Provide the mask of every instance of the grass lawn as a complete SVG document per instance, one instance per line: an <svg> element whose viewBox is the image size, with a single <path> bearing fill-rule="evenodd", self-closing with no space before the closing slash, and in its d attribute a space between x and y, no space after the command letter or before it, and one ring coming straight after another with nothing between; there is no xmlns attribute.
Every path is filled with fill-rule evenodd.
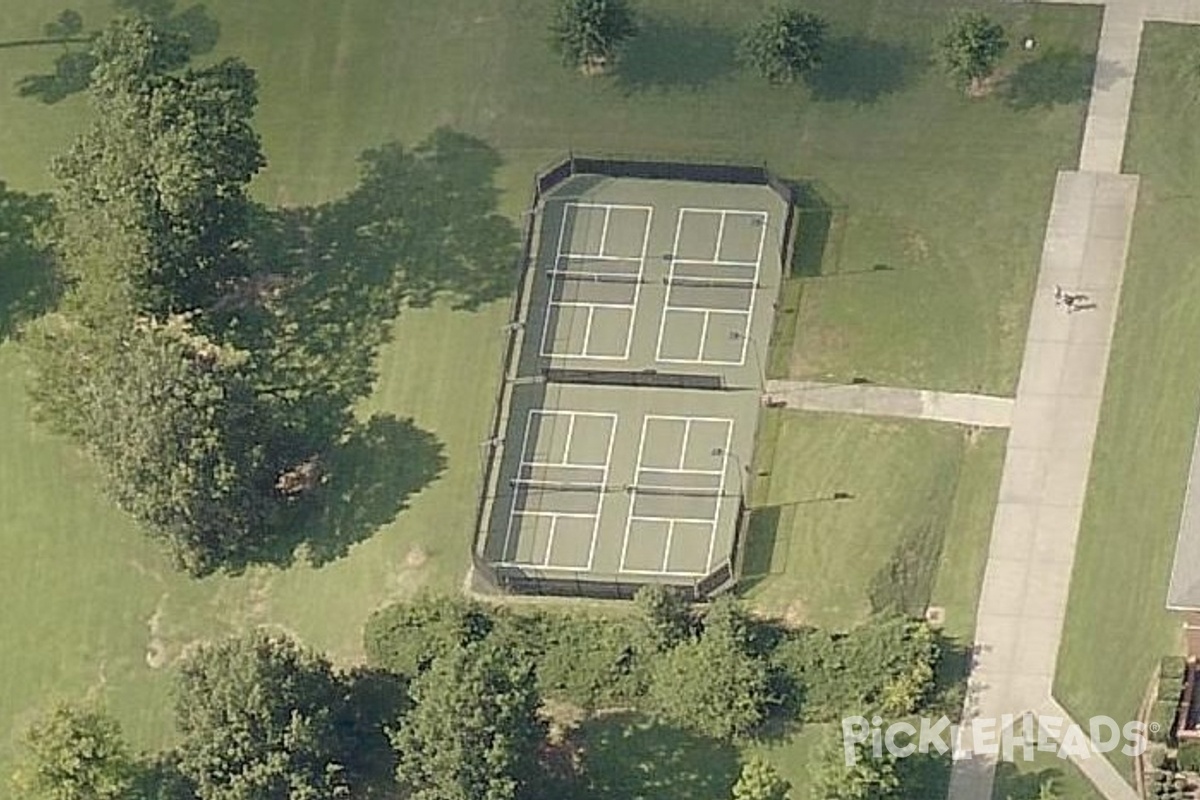
<svg viewBox="0 0 1200 800"><path fill-rule="evenodd" d="M1194 189L1200 179L1200 146L1194 135L1200 116L1192 88L1181 83L1178 72L1200 45L1200 29L1151 24L1145 32L1124 171L1141 175L1139 200L1074 573L1056 683L1056 695L1077 719L1105 713L1119 720L1131 719L1141 702L1159 656L1179 650L1179 620L1163 610L1200 399L1200 321L1193 300L1200 295L1200 232L1194 223L1200 208ZM1115 762L1128 773L1131 763L1118 755Z"/></svg>
<svg viewBox="0 0 1200 800"><path fill-rule="evenodd" d="M837 69L806 87L775 89L733 71L732 41L753 5L708 0L662 0L648 10L644 36L628 55L624 77L589 81L560 68L544 44L549 0L453 0L399 3L388 0L210 0L206 5L223 26L216 55L238 54L259 70L262 102L258 120L270 166L254 188L265 202L310 203L336 196L354 184L358 153L395 138L411 144L443 124L483 137L503 154L504 210L517 217L532 170L569 148L660 156L765 160L786 176L811 179L832 220L819 277L807 278L798 301L797 339L787 366L794 373L836 379L858 374L893 383L1009 391L1015 378L1028 300L1056 167L1073 164L1081 125L1081 86L1100 20L1095 9L990 6L1014 31L1037 33L1045 56L1062 52L1069 68L1040 83L1042 57L1012 56L1018 90L1012 100L966 101L927 68L928 42L952 5L948 0L820 0L809 5L830 16ZM0 548L0 653L0 774L13 754L11 732L53 696L105 695L141 746L160 742L167 729L165 670L147 665L168 662L190 641L254 624L276 624L347 661L359 655L359 626L373 607L422 585L453 589L465 571L479 467L477 446L489 423L505 308L496 304L470 314L441 308L404 313L380 364L383 377L369 407L411 417L443 441L449 468L396 519L344 558L322 568L255 569L240 577L190 581L170 572L157 553L95 490L95 474L72 450L29 425L23 401L22 368L11 344L0 347ZM910 527L958 519L973 532L973 502L957 499L971 481L987 482L997 444L987 435L969 448L950 433L902 432L884 436L883 451L867 447L859 421L844 423L878 489L852 480L861 498L835 510L852 522L875 492L892 493L898 511L935 497L940 517L912 510ZM0 48L0 179L23 191L47 188L46 160L66 146L88 113L78 97L50 107L16 97L10 81L48 66L55 48ZM0 15L0 43L33 37L62 5L41 1L7 5ZM804 599L810 613L851 620L865 608L859 598L823 589ZM899 525L865 516L855 535L898 545ZM945 535L942 557L970 570L969 547L956 552L957 530ZM810 453L794 453L781 472L806 469L811 486L821 488ZM87 0L72 4L96 24L110 3ZM763 602L779 605L784 591L763 582ZM779 479L772 488L780 502L798 497ZM957 475L956 495L936 482ZM885 454L895 474L872 467Z"/></svg>
<svg viewBox="0 0 1200 800"><path fill-rule="evenodd" d="M943 424L788 411L768 411L761 426L759 462L761 466L755 489L756 523L747 541L745 560L751 586L747 595L755 604L794 620L830 627L847 627L865 619L877 607L893 602L919 613L929 602L946 607L946 628L956 635L970 635L1003 457L1003 432L968 433L966 429ZM838 492L851 495L844 500L833 499Z"/></svg>
<svg viewBox="0 0 1200 800"><path fill-rule="evenodd" d="M1042 785L1049 782L1057 793L1053 795L1061 800L1102 800L1102 796L1070 760L1060 759L1055 753L1037 752L1031 761L1024 760L1018 751L1017 761L1001 763L997 768L992 800L1038 800Z"/></svg>

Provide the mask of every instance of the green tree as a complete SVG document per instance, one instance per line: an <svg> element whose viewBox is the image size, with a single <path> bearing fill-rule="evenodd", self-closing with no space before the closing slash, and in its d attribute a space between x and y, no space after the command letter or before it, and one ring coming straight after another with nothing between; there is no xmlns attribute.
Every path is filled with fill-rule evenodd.
<svg viewBox="0 0 1200 800"><path fill-rule="evenodd" d="M846 752L839 737L828 748L816 776L813 791L814 800L886 800L897 796L900 782L897 770L897 757L885 751L878 758L873 755L870 745L861 743L853 745L853 764L846 764Z"/></svg>
<svg viewBox="0 0 1200 800"><path fill-rule="evenodd" d="M819 65L827 27L826 21L816 14L785 6L776 6L768 11L764 17L746 32L740 44L740 58L772 83L780 84L796 81Z"/></svg>
<svg viewBox="0 0 1200 800"><path fill-rule="evenodd" d="M634 597L634 603L638 610L650 647L655 650L666 650L689 637L692 632L692 617L688 605L678 594L659 584L647 584L638 590Z"/></svg>
<svg viewBox="0 0 1200 800"><path fill-rule="evenodd" d="M1007 50L1009 44L1003 27L980 12L968 11L955 16L937 44L943 66L953 78L967 85L971 93L978 93Z"/></svg>
<svg viewBox="0 0 1200 800"><path fill-rule="evenodd" d="M754 756L742 766L740 775L732 790L732 800L787 800L790 784L780 776L775 767L760 756Z"/></svg>
<svg viewBox="0 0 1200 800"><path fill-rule="evenodd" d="M228 561L246 557L257 549L273 508L274 493L269 434L259 430L263 416L252 389L253 378L248 353L218 344L193 330L187 317L173 317L161 323L146 319L114 332L53 314L32 325L28 342L39 372L31 392L39 417L86 444L106 473L106 489L119 506L157 533L183 568L201 575Z"/></svg>
<svg viewBox="0 0 1200 800"><path fill-rule="evenodd" d="M288 639L259 632L201 647L181 665L176 686L176 721L181 740L177 750L179 771L195 783L199 800L259 800L266 797L293 800L323 800L349 796L350 789L342 755L346 744L340 740L336 723L340 716L344 688L324 658L310 653Z"/></svg>
<svg viewBox="0 0 1200 800"><path fill-rule="evenodd" d="M397 781L409 800L512 800L523 795L521 789L536 783L537 766L536 753L545 738L545 727L537 715L540 702L532 663L518 651L485 643L461 647L439 656L410 686L415 707L401 720L391 739L398 758Z"/></svg>
<svg viewBox="0 0 1200 800"><path fill-rule="evenodd" d="M486 608L476 602L455 596L423 594L410 601L393 604L375 613L368 619L364 631L364 645L370 665L400 675L412 677L426 670L437 657L482 640L491 632L494 623Z"/></svg>
<svg viewBox="0 0 1200 800"><path fill-rule="evenodd" d="M551 28L555 43L566 64L579 68L588 74L601 73L611 65L623 44L637 33L637 25L627 0L560 0Z"/></svg>
<svg viewBox="0 0 1200 800"><path fill-rule="evenodd" d="M187 48L184 40L161 33L146 19L121 19L99 34L92 51L98 60L88 92L95 112L91 127L53 167L58 186L55 198L64 224L60 247L68 277L73 278L73 306L93 311L137 312L158 315L209 307L225 282L243 273L247 212L246 185L265 163L251 120L258 97L253 70L230 58L212 66L175 74ZM112 309L114 299L126 305Z"/></svg>
<svg viewBox="0 0 1200 800"><path fill-rule="evenodd" d="M708 614L700 637L685 641L661 656L652 664L648 699L651 710L663 720L714 738L727 739L749 734L763 722L768 696L768 673L765 661L753 652L744 614L735 603L723 600L715 604Z"/></svg>
<svg viewBox="0 0 1200 800"><path fill-rule="evenodd" d="M25 757L12 781L17 795L39 800L125 800L133 785L136 768L117 723L101 711L62 703L31 725L24 735Z"/></svg>

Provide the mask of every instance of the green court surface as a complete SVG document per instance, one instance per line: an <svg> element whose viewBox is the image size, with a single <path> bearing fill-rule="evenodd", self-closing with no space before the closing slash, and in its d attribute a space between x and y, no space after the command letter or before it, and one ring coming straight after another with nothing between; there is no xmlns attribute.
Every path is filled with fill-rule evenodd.
<svg viewBox="0 0 1200 800"><path fill-rule="evenodd" d="M692 580L706 575L730 556L744 479L742 465L750 463L757 406L756 393L568 384L521 386L514 394L510 426L506 434L496 493L492 500L485 552L489 560L501 567L519 568L523 574L550 577L557 573L577 573L580 580Z"/></svg>
<svg viewBox="0 0 1200 800"><path fill-rule="evenodd" d="M521 307L512 332L517 353L504 386L497 437L491 444L492 469L481 516L481 556L504 577L613 584L655 581L689 585L731 564L760 403L761 367L781 277L787 210L784 200L764 186L605 177L589 174L572 176L547 194L539 207Z"/></svg>
<svg viewBox="0 0 1200 800"><path fill-rule="evenodd" d="M719 376L724 386L761 387L775 299L780 285L787 203L768 187L581 175L569 179L545 197L539 217L521 371L526 373L540 368L621 372L651 370L681 374Z"/></svg>

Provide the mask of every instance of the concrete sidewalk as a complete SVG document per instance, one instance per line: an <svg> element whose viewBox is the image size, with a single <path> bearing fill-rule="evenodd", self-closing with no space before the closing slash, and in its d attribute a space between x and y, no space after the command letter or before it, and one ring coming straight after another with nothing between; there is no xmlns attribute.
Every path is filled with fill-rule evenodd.
<svg viewBox="0 0 1200 800"><path fill-rule="evenodd" d="M1013 406L1012 398L878 386L871 384L834 384L800 381L767 381L765 402L793 409L921 419L984 427L1004 428L1010 426Z"/></svg>
<svg viewBox="0 0 1200 800"><path fill-rule="evenodd" d="M978 613L975 640L978 651L972 667L965 718L1015 716L1053 704L1051 692L1096 431L1138 183L1135 176L1064 171L1058 177L1024 355ZM954 763L950 791L951 800L990 800L994 775L992 757L973 754L968 730L959 747L968 753ZM1111 800L1132 799L1133 793L1106 759L1088 759L1087 774L1098 776ZM1055 286L1088 296L1081 310L1070 312L1055 302Z"/></svg>

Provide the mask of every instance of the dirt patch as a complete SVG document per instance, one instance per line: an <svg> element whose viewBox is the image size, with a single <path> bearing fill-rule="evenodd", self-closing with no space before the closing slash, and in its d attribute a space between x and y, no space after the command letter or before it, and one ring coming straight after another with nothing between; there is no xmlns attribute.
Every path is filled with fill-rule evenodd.
<svg viewBox="0 0 1200 800"><path fill-rule="evenodd" d="M807 620L807 613L806 608L802 600L798 599L794 599L789 604L784 611L782 618L785 625L789 627L796 628L804 627Z"/></svg>
<svg viewBox="0 0 1200 800"><path fill-rule="evenodd" d="M157 670L168 665L168 652L166 643L163 636L163 619L165 615L165 605L169 598L169 593L163 593L160 598L153 613L147 623L149 637L146 648L145 659L148 667Z"/></svg>
<svg viewBox="0 0 1200 800"><path fill-rule="evenodd" d="M404 560L404 566L409 569L415 569L424 565L427 561L429 556L426 550L418 545L414 545L407 553Z"/></svg>
<svg viewBox="0 0 1200 800"><path fill-rule="evenodd" d="M973 98L981 98L986 97L996 92L999 88L1005 84L1011 74L1012 70L1008 69L1000 69L983 79L976 81L972 81L967 88L967 95Z"/></svg>

